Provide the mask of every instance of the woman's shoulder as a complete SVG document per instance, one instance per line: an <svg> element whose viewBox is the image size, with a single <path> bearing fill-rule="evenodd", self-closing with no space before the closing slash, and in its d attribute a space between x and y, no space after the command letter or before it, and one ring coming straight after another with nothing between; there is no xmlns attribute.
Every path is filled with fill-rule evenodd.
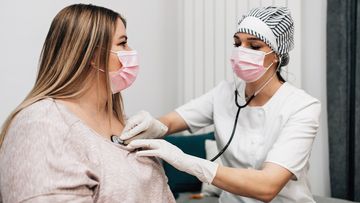
<svg viewBox="0 0 360 203"><path fill-rule="evenodd" d="M36 116L41 117L45 114L51 110L55 108L54 103L52 99L48 98L44 99L42 99L31 104L26 107L19 112L18 115L25 116Z"/></svg>
<svg viewBox="0 0 360 203"><path fill-rule="evenodd" d="M33 103L21 110L14 118L10 126L10 130L12 128L18 129L16 128L23 128L25 127L27 128L42 127L38 129L46 129L50 128L59 129L63 129L68 128L66 124L53 99L43 99Z"/></svg>

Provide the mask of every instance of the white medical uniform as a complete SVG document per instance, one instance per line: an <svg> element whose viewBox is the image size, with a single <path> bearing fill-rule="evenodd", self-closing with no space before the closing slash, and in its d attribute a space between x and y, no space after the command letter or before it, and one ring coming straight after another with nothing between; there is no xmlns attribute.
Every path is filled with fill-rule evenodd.
<svg viewBox="0 0 360 203"><path fill-rule="evenodd" d="M277 164L292 172L294 176L271 202L278 203L282 202L291 203L303 203L314 202L307 177L309 165L309 159L312 146L319 124L320 108L321 110L320 102L303 91L285 82L277 91L265 105L257 107L247 106L241 110L237 124L237 129L231 144L222 156L222 160L225 166L237 168L246 168L261 169L265 161ZM235 103L234 87L233 83L224 81L207 93L200 97L180 107L176 110L189 126L191 133L208 125L214 124L215 130L215 136L218 148L222 149L229 139L231 134L237 110ZM261 202L256 200L236 195L223 191L219 199L220 203L257 202ZM244 91L245 83L242 82L239 89L240 95L244 95ZM245 100L243 96L238 98L239 104L244 104Z"/></svg>

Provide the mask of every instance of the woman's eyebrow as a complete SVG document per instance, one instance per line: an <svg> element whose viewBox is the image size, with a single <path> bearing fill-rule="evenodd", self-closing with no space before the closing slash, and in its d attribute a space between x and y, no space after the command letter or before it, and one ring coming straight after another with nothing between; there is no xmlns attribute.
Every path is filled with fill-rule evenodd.
<svg viewBox="0 0 360 203"><path fill-rule="evenodd" d="M120 40L123 39L127 40L129 38L125 35L123 35L119 37Z"/></svg>

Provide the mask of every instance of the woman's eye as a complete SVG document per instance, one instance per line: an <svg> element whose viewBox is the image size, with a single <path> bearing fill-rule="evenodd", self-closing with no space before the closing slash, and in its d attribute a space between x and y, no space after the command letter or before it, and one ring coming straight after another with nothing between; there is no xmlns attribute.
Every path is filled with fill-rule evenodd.
<svg viewBox="0 0 360 203"><path fill-rule="evenodd" d="M120 43L119 42L118 46L122 46L125 47L127 43L127 41L125 41Z"/></svg>

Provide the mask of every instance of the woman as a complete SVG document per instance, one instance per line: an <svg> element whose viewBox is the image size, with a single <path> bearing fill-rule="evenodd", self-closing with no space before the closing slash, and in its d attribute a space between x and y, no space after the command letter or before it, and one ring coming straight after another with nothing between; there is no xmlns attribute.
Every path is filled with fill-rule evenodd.
<svg viewBox="0 0 360 203"><path fill-rule="evenodd" d="M143 112L130 118L120 139L131 141L127 148L131 150L140 147L144 150L135 152L138 157L155 156L163 159L178 169L196 176L202 181L212 184L224 190L219 199L222 203L241 202L291 202L302 203L315 202L311 194L307 174L311 149L319 125L320 105L319 101L285 81L280 75L281 67L287 65L289 57L288 53L293 47L293 21L287 8L281 7L254 8L239 21L237 31L234 36L234 50L231 57L231 61L234 72L240 80L239 84L235 83L223 82L206 94L184 105L159 119L169 128L167 134L181 131L187 129L193 132L203 127L214 124L216 141L219 149L223 148L227 143L232 133L234 119L236 130L232 142L222 156L224 166L185 154L176 147L160 139L145 139L133 140L139 138L156 138L164 136L158 123L148 114Z"/></svg>
<svg viewBox="0 0 360 203"><path fill-rule="evenodd" d="M120 91L130 86L135 79L138 71L137 53L128 47L125 19L115 12L106 8L90 5L77 4L65 8L58 13L52 23L43 47L38 74L34 87L26 98L9 117L3 127L1 134L0 169L0 192L3 202L175 202L167 184L167 180L158 161L152 158L135 159L135 155L128 152L110 141L110 135L119 135L124 125L124 113Z"/></svg>

